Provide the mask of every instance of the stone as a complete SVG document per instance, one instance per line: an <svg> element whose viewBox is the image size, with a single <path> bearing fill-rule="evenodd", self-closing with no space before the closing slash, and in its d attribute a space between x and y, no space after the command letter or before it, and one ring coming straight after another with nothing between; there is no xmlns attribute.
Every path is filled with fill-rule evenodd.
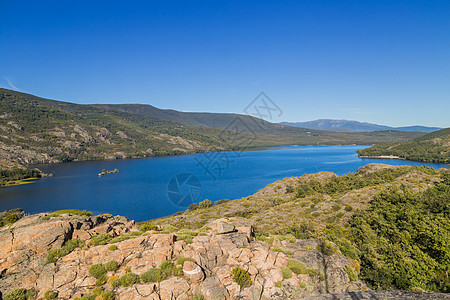
<svg viewBox="0 0 450 300"><path fill-rule="evenodd" d="M159 286L160 290L160 295L161 299L171 299L171 297L177 298L178 297L184 293L188 292L190 288L190 287L187 281L183 278L178 277L174 277L167 280L162 281Z"/></svg>
<svg viewBox="0 0 450 300"><path fill-rule="evenodd" d="M229 295L226 289L216 278L210 277L204 280L201 286L201 291L202 295L206 298L206 300L212 299L210 300L224 300L228 299Z"/></svg>
<svg viewBox="0 0 450 300"><path fill-rule="evenodd" d="M217 225L217 233L222 234L230 233L235 231L235 227L234 225L223 222L218 222Z"/></svg>
<svg viewBox="0 0 450 300"><path fill-rule="evenodd" d="M183 271L184 275L192 281L194 282L198 282L202 281L206 277L205 276L200 266L199 267L196 263L189 261L185 261L183 265Z"/></svg>

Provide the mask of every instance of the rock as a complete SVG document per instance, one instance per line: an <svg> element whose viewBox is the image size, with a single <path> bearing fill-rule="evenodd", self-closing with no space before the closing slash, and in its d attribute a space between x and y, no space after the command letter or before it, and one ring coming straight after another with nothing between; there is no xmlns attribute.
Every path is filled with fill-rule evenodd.
<svg viewBox="0 0 450 300"><path fill-rule="evenodd" d="M230 233L235 231L235 226L224 222L218 222L217 225L217 233L222 234Z"/></svg>
<svg viewBox="0 0 450 300"><path fill-rule="evenodd" d="M160 284L160 295L161 299L175 299L181 295L187 292L190 288L189 284L188 283L185 279L178 277L174 277L167 280L162 281Z"/></svg>
<svg viewBox="0 0 450 300"><path fill-rule="evenodd" d="M205 298L207 300L211 299L212 300L223 300L228 299L228 293L224 286L215 278L210 277L204 280L201 286L201 292L202 294Z"/></svg>
<svg viewBox="0 0 450 300"><path fill-rule="evenodd" d="M189 261L185 261L183 267L183 271L184 275L194 282L198 282L202 281L205 277L203 272L200 266L199 267L196 263Z"/></svg>
<svg viewBox="0 0 450 300"><path fill-rule="evenodd" d="M12 225L0 228L0 290L4 293L17 288L36 289L38 297L42 298L46 290L54 290L59 293L59 297L72 299L76 296L91 294L97 280L89 274L89 268L94 264L104 263L114 260L119 264L118 270L108 272L108 277L125 275L128 268L138 276L152 268L158 268L163 260L174 262L180 257L191 257L195 262L185 261L183 265L184 278L172 276L159 283L136 284L129 287L113 287L108 283L104 286L106 290L113 290L117 299L168 299L185 300L192 299L195 294L200 293L207 299L297 299L331 291L337 293L364 290L368 288L360 281L350 281L344 268L351 263L340 253L325 257L316 249L321 240L298 240L294 243L281 243L280 247L294 252L290 258L299 260L309 268L316 268L325 275L325 280L305 274L295 275L289 279L284 279L280 268L286 266L288 257L283 252L274 252L271 246L259 241L249 242L249 235L252 231L246 220L233 219L233 225L222 219L210 224L213 232L221 233L194 236L192 244L187 244L184 240L176 241L175 234L148 233L115 243L116 249L110 249L110 244L77 248L70 253L57 259L55 263L46 263L46 257L49 250L59 248L70 239L77 238L87 242L92 234L101 232L115 235L122 231L133 231L137 225L123 217L99 216L73 219L68 213L49 220L42 220L42 215L26 216ZM253 284L249 287L242 288L233 280L232 271L236 266L248 271ZM300 288L299 282L306 284L306 288Z"/></svg>

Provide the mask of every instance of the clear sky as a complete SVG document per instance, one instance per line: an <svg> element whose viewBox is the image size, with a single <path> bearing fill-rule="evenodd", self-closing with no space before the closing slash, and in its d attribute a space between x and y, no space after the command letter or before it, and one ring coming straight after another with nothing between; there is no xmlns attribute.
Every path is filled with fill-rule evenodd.
<svg viewBox="0 0 450 300"><path fill-rule="evenodd" d="M230 112L240 113L263 90L284 112L276 121L306 121L321 118L348 119L396 126L413 125L450 127L450 1L429 0L381 1L318 1L217 1L213 0L197 1L45 1L0 0L0 87L15 89L48 98L79 103L141 103L187 111Z"/></svg>

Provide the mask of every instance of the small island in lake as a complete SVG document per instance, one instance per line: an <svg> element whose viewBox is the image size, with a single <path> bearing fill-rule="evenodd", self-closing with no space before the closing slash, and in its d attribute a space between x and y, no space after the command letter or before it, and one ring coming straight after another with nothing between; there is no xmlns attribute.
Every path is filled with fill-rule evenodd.
<svg viewBox="0 0 450 300"><path fill-rule="evenodd" d="M108 170L104 169L97 175L101 176L109 174L117 173L120 171L116 168L113 170Z"/></svg>

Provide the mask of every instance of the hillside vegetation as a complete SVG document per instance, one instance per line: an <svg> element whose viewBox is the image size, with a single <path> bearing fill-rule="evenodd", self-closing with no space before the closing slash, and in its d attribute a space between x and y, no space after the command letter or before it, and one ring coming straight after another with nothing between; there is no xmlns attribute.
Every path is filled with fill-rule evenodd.
<svg viewBox="0 0 450 300"><path fill-rule="evenodd" d="M411 141L396 142L379 144L363 150L358 150L359 156L366 156L370 157L383 156L398 156L410 160L423 162L442 163L450 163L450 128L446 128L438 131L426 134Z"/></svg>
<svg viewBox="0 0 450 300"><path fill-rule="evenodd" d="M146 223L142 226L172 226L179 229L195 231L209 223L211 219L240 217L248 220L255 228L255 235L262 241L276 245L285 240L282 250L289 254L291 244L298 239L320 238L334 242L345 256L357 264L359 276L372 289L420 289L445 292L450 292L450 283L448 275L450 264L450 171L443 169L436 171L430 167L405 166L399 167L377 164L364 166L354 174L339 176L329 172L323 172L284 179L269 185L252 196L232 201L220 200L214 205L206 200L198 205L192 205L188 211ZM322 250L333 252L333 248L326 247Z"/></svg>
<svg viewBox="0 0 450 300"><path fill-rule="evenodd" d="M64 162L75 160L109 159L172 155L197 152L245 149L257 146L345 144L360 144L412 139L421 135L417 133L395 132L390 131L362 134L354 134L334 133L295 128L270 123L252 117L232 114L220 114L168 112L146 105L82 105L45 99L30 95L0 88L0 159L23 163ZM236 127L234 122L241 122L245 125ZM239 134L230 129L240 130Z"/></svg>

